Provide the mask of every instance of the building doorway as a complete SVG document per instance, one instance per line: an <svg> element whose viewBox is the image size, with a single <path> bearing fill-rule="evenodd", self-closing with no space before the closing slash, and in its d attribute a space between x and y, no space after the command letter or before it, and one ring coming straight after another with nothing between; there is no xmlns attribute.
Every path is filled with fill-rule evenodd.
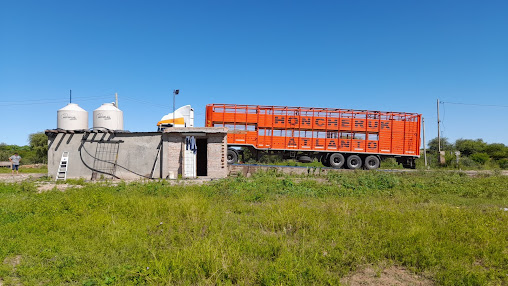
<svg viewBox="0 0 508 286"><path fill-rule="evenodd" d="M207 139L205 138L201 139L197 138L196 140L197 154L197 176L207 176L207 164L208 160L207 155Z"/></svg>

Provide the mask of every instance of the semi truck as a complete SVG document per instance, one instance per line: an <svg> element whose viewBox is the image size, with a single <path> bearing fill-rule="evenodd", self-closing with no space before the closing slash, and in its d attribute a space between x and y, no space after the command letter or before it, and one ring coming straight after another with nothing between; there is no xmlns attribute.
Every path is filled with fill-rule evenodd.
<svg viewBox="0 0 508 286"><path fill-rule="evenodd" d="M381 160L386 157L392 157L406 168L415 168L415 159L420 156L420 142L421 114L402 112L389 112L361 110L326 108L226 104L207 104L206 109L206 127L228 127L227 143L228 147L227 160L229 164L238 162L242 148L248 148L256 154L265 153L278 155L284 158L293 158L304 162L318 159L326 166L336 168L343 168L356 169L363 168L371 170L379 168Z"/></svg>

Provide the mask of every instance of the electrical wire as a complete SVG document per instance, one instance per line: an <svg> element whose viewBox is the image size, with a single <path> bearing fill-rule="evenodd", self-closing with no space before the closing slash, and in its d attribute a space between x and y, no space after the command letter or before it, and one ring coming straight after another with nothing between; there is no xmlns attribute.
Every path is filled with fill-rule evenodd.
<svg viewBox="0 0 508 286"><path fill-rule="evenodd" d="M446 108L444 103L442 104L443 108L443 120L442 118L441 123L443 127L442 133L443 132L447 129L446 128L445 123L444 123L446 116Z"/></svg>
<svg viewBox="0 0 508 286"><path fill-rule="evenodd" d="M119 164L104 160L98 158L90 154L86 149L84 145L85 141L85 135L83 135L83 137L81 145L79 149L80 153L80 156L83 163L88 168L94 171L105 174L110 175L118 179L120 179L119 177L113 174L101 171L93 168L87 165L82 158L81 149L85 150L86 153L91 157L96 160L112 164L134 174L144 178L151 179L153 180L154 178L142 175L138 173L120 165Z"/></svg>
<svg viewBox="0 0 508 286"><path fill-rule="evenodd" d="M446 104L463 105L475 106L490 107L495 107L508 108L508 106L507 105L503 105L485 104L478 104L466 103L450 102L440 101L444 106L445 102Z"/></svg>
<svg viewBox="0 0 508 286"><path fill-rule="evenodd" d="M62 98L51 98L47 99L30 99L29 101L32 103L48 101L60 101L65 100L66 102L66 99ZM102 98L105 96L91 96L87 97L73 97L76 99L95 99ZM22 101L0 101L0 103L25 103L29 100L24 100Z"/></svg>
<svg viewBox="0 0 508 286"><path fill-rule="evenodd" d="M82 142L80 148L79 146L79 150L80 158L82 162L86 167L95 172L100 173L107 175L110 175L116 178L116 179L120 179L119 177L111 173L104 172L89 166L84 160L82 156L81 148L82 149L84 149L92 158L94 157L90 155L84 146L84 142Z"/></svg>

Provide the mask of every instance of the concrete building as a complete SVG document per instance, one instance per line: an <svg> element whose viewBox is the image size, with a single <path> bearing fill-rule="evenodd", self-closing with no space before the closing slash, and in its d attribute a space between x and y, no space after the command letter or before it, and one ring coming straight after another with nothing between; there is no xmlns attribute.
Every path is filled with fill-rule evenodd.
<svg viewBox="0 0 508 286"><path fill-rule="evenodd" d="M152 178L164 178L172 179L180 176L186 178L224 178L228 175L227 156L227 128L186 128L170 128L162 132L143 132L68 130L45 130L49 140L48 157L48 175L56 178L63 153L68 151L68 158L66 178L76 178L95 179L106 178L129 179Z"/></svg>

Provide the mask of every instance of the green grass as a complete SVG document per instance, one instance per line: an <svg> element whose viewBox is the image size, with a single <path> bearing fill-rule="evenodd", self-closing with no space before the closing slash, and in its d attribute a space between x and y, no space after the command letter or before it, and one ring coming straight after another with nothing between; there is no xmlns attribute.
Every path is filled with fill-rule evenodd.
<svg viewBox="0 0 508 286"><path fill-rule="evenodd" d="M43 166L36 168L27 168L22 165L19 168L19 173L47 173L48 171L47 166ZM8 168L4 167L0 167L0 173L11 173L12 171L10 167Z"/></svg>
<svg viewBox="0 0 508 286"><path fill-rule="evenodd" d="M69 189L65 192L53 191L37 194L33 183L0 184L0 261L20 254L22 259L16 270L5 264L0 266L0 275L5 283L20 283L24 285L57 284L87 285L187 284L259 284L264 285L339 284L341 278L366 264L399 265L426 276L443 285L506 285L508 281L508 212L499 209L508 206L508 176L468 177L460 173L417 172L408 174L373 172L336 173L321 177L289 176L274 172L256 173L252 178L236 177L201 186L171 186L164 182L117 184L103 183L91 184L77 181L83 188Z"/></svg>

